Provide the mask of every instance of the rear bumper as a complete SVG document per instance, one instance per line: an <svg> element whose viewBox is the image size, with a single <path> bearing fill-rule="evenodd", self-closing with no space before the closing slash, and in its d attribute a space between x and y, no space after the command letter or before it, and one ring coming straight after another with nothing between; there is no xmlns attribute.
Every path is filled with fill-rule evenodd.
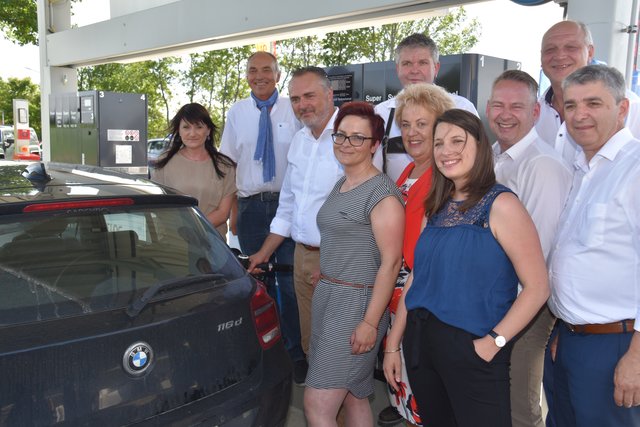
<svg viewBox="0 0 640 427"><path fill-rule="evenodd" d="M173 426L178 427L185 426L210 425L230 427L279 427L284 425L287 415L291 397L292 371L291 361L282 344L278 344L273 348L263 353L264 359L261 366L277 366L278 368L269 371L262 369L254 375L250 381L246 381L237 387L233 387L218 394L200 399L191 403L148 419L132 424L136 426Z"/></svg>

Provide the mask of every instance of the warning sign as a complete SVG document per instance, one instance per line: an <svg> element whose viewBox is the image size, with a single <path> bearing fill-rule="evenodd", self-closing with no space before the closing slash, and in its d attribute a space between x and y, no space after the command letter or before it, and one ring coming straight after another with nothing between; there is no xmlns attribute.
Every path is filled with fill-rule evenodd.
<svg viewBox="0 0 640 427"><path fill-rule="evenodd" d="M140 130L133 130L111 129L107 129L107 140L113 142L125 142L140 141Z"/></svg>

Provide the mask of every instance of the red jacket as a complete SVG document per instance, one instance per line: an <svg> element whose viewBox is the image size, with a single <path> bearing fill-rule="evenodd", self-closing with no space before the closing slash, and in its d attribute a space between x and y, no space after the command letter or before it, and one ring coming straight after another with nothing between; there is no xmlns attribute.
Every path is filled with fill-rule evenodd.
<svg viewBox="0 0 640 427"><path fill-rule="evenodd" d="M430 166L409 189L408 196L405 202L405 228L403 248L403 255L406 263L409 268L413 269L414 253L415 246L420 234L422 221L425 215L424 202L430 189L432 180L432 170ZM396 182L397 186L401 186L414 168L415 164L411 162L402 173Z"/></svg>

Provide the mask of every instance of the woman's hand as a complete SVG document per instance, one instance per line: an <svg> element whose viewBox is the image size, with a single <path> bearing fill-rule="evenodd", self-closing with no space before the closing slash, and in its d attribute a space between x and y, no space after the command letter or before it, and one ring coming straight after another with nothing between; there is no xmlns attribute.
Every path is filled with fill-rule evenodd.
<svg viewBox="0 0 640 427"><path fill-rule="evenodd" d="M482 359L487 362L491 362L500 349L500 348L496 346L494 338L488 335L478 339L473 340L473 343L476 354Z"/></svg>
<svg viewBox="0 0 640 427"><path fill-rule="evenodd" d="M399 350L394 352L385 352L384 357L383 364L383 368L384 374L388 384L397 392L399 389L399 383L401 382L402 374L402 363Z"/></svg>
<svg viewBox="0 0 640 427"><path fill-rule="evenodd" d="M350 341L352 348L352 354L362 354L371 351L375 345L377 333L377 328L363 320L358 325L352 334Z"/></svg>

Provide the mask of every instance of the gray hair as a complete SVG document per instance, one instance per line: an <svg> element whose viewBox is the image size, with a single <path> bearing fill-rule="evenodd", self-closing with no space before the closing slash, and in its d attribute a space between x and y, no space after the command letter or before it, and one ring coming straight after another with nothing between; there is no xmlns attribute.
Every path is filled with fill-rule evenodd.
<svg viewBox="0 0 640 427"><path fill-rule="evenodd" d="M415 33L408 36L401 41L398 45L395 50L395 62L398 63L400 54L403 49L408 48L426 48L430 50L432 59L436 65L439 61L439 50L434 40L422 33Z"/></svg>
<svg viewBox="0 0 640 427"><path fill-rule="evenodd" d="M594 82L602 82L614 98L617 104L625 98L626 92L626 86L624 76L615 68L599 64L594 64L583 67L575 71L565 78L562 84L563 93L569 87L575 85L583 85Z"/></svg>
<svg viewBox="0 0 640 427"><path fill-rule="evenodd" d="M569 20L568 22L572 22L576 24L582 31L584 35L584 41L587 46L593 45L593 39L591 31L585 23L580 21L573 21Z"/></svg>
<svg viewBox="0 0 640 427"><path fill-rule="evenodd" d="M279 73L280 71L277 59L272 53L265 51L258 51L250 55L247 61L246 72L248 74L251 62L252 59L258 55L264 54L265 55L269 56L272 60L272 68L275 73Z"/></svg>
<svg viewBox="0 0 640 427"><path fill-rule="evenodd" d="M305 74L310 73L316 75L320 81L321 85L327 90L332 89L331 83L324 69L314 66L308 66L300 68L294 70L289 81L289 88L294 78L299 77Z"/></svg>
<svg viewBox="0 0 640 427"><path fill-rule="evenodd" d="M529 74L523 71L519 70L506 70L494 80L492 87L492 91L499 82L504 81L512 81L516 82L521 83L527 86L529 93L533 103L537 101L538 84Z"/></svg>

